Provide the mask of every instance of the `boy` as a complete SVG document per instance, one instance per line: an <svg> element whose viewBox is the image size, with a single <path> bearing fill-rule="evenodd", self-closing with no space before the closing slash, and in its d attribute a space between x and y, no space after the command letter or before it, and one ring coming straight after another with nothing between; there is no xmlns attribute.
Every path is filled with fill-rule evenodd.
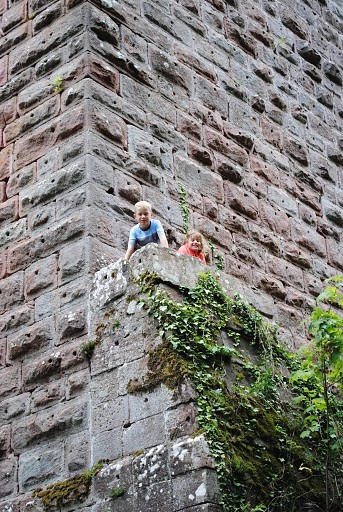
<svg viewBox="0 0 343 512"><path fill-rule="evenodd" d="M150 203L146 201L140 201L135 204L134 217L138 223L137 225L133 227L130 231L128 246L124 259L129 260L133 253L138 249L150 243L159 243L164 247L168 247L168 243L162 226L159 220L152 219L152 208Z"/></svg>

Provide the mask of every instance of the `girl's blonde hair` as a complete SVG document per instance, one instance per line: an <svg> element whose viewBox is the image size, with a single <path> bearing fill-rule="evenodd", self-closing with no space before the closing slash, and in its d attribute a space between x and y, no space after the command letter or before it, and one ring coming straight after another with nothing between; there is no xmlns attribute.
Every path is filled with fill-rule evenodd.
<svg viewBox="0 0 343 512"><path fill-rule="evenodd" d="M184 240L184 244L188 243L189 240L191 236L195 236L197 237L199 242L200 242L200 250L203 251L204 251L205 245L205 240L203 236L200 232L195 230L192 230L186 233Z"/></svg>
<svg viewBox="0 0 343 512"><path fill-rule="evenodd" d="M152 213L152 208L151 204L147 201L139 201L134 205L134 209L135 213L138 209L145 209Z"/></svg>

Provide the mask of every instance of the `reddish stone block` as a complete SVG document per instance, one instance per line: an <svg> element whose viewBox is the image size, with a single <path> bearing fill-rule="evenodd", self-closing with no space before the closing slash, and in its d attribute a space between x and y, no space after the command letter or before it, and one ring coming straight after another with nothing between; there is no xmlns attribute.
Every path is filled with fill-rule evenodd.
<svg viewBox="0 0 343 512"><path fill-rule="evenodd" d="M211 168L213 168L213 157L212 152L210 152L204 148L190 141L188 144L188 154L190 157Z"/></svg>
<svg viewBox="0 0 343 512"><path fill-rule="evenodd" d="M17 115L16 102L16 98L12 98L7 101L0 104L0 128L4 128L8 123L10 123L16 119Z"/></svg>
<svg viewBox="0 0 343 512"><path fill-rule="evenodd" d="M0 152L0 180L2 180L9 177L12 171L13 151L13 143L2 150Z"/></svg>
<svg viewBox="0 0 343 512"><path fill-rule="evenodd" d="M224 34L225 38L231 41L236 44L245 52L251 55L256 59L257 53L257 46L255 40L245 31L240 27L233 22L226 16L224 19Z"/></svg>
<svg viewBox="0 0 343 512"><path fill-rule="evenodd" d="M5 202L7 200L6 189L6 182L2 181L0 183L0 203Z"/></svg>
<svg viewBox="0 0 343 512"><path fill-rule="evenodd" d="M282 136L280 128L274 123L269 122L266 118L262 117L261 120L261 126L262 134L265 140L280 150L282 149Z"/></svg>
<svg viewBox="0 0 343 512"><path fill-rule="evenodd" d="M247 164L248 160L248 155L246 151L238 145L229 139L228 139L219 133L209 129L205 125L204 130L204 145L218 152L223 154L235 162L243 166Z"/></svg>
<svg viewBox="0 0 343 512"><path fill-rule="evenodd" d="M57 285L57 255L52 255L52 256L42 259L30 266L25 272L25 294L27 298L31 298L40 294L48 289L54 289Z"/></svg>
<svg viewBox="0 0 343 512"><path fill-rule="evenodd" d="M0 225L6 222L11 222L17 220L19 217L19 199L17 196L10 199L9 199L2 203L0 203Z"/></svg>
<svg viewBox="0 0 343 512"><path fill-rule="evenodd" d="M289 238L290 234L290 224L289 217L282 210L273 208L270 204L265 201L261 200L259 202L259 214L262 221L265 227L280 235L285 238Z"/></svg>
<svg viewBox="0 0 343 512"><path fill-rule="evenodd" d="M254 144L254 139L251 135L246 132L242 130L236 125L227 121L223 123L223 127L224 135L234 140L239 144L243 146L249 150L251 150Z"/></svg>
<svg viewBox="0 0 343 512"><path fill-rule="evenodd" d="M19 367L7 367L0 370L0 379L1 383L0 392L0 397L2 398L10 394L14 393L19 389L20 381L19 382L20 376Z"/></svg>
<svg viewBox="0 0 343 512"><path fill-rule="evenodd" d="M8 56L3 56L5 57L0 58L0 86L4 85L7 81L8 77Z"/></svg>
<svg viewBox="0 0 343 512"><path fill-rule="evenodd" d="M217 79L217 74L213 66L195 56L194 53L188 51L182 47L177 47L176 52L175 50L175 55L179 61L188 66L192 67L197 73L215 83L216 83Z"/></svg>
<svg viewBox="0 0 343 512"><path fill-rule="evenodd" d="M225 201L227 205L234 210L252 219L256 219L258 215L258 209L259 207L257 198L247 191L227 181L224 183L225 197Z"/></svg>
<svg viewBox="0 0 343 512"><path fill-rule="evenodd" d="M189 117L180 112L177 115L177 130L188 138L195 140L201 140L201 124L191 117Z"/></svg>
<svg viewBox="0 0 343 512"><path fill-rule="evenodd" d="M36 129L33 133L22 138L16 143L15 152L14 169L17 170L35 160L46 153L54 145L62 142L72 134L74 135L84 127L86 122L86 117L83 105L72 109L60 116L55 120L51 121Z"/></svg>
<svg viewBox="0 0 343 512"><path fill-rule="evenodd" d="M53 337L54 328L51 322L39 322L28 328L12 335L8 335L7 347L9 360L14 360L21 357L26 357L28 354L48 347Z"/></svg>

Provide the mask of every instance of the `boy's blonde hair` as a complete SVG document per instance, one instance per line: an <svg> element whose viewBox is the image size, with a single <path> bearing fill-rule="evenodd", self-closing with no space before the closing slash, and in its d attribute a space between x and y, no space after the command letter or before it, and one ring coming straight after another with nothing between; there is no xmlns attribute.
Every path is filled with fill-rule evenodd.
<svg viewBox="0 0 343 512"><path fill-rule="evenodd" d="M192 230L186 233L184 240L184 244L186 244L189 240L191 236L195 236L198 237L200 244L200 250L203 251L204 251L205 244L205 240L203 236L200 232L195 230Z"/></svg>
<svg viewBox="0 0 343 512"><path fill-rule="evenodd" d="M151 204L147 201L138 201L134 206L134 211L137 212L137 210L143 208L147 210L151 213L152 213L152 208Z"/></svg>

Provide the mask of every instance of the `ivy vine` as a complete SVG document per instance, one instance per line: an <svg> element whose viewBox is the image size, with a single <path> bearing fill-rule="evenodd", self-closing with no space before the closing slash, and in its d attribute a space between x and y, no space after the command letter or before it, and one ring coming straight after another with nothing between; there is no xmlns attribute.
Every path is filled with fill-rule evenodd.
<svg viewBox="0 0 343 512"><path fill-rule="evenodd" d="M342 319L333 311L323 313L317 310L312 318L309 328L314 340L314 349L309 348L305 356L296 356L278 341L276 327L266 323L261 315L238 296L230 297L224 292L216 278L209 271L199 275L196 286L192 289L181 288L179 301L157 286L155 276L147 274L141 277L142 290L145 294L144 305L157 322L160 335L164 340L161 346L170 356L170 348L176 353L179 378L190 378L197 393L197 421L206 438L215 461L221 490L221 504L225 512L296 512L300 510L317 510L336 512L342 510L342 497L343 457L341 447L343 421L342 404L340 397L342 380ZM161 349L157 348L150 353L151 363L147 380L141 388L132 386L130 392L139 392L163 381L155 376L161 373L161 365L156 353ZM333 392L333 380L338 390L337 394ZM169 382L173 382L169 371Z"/></svg>

